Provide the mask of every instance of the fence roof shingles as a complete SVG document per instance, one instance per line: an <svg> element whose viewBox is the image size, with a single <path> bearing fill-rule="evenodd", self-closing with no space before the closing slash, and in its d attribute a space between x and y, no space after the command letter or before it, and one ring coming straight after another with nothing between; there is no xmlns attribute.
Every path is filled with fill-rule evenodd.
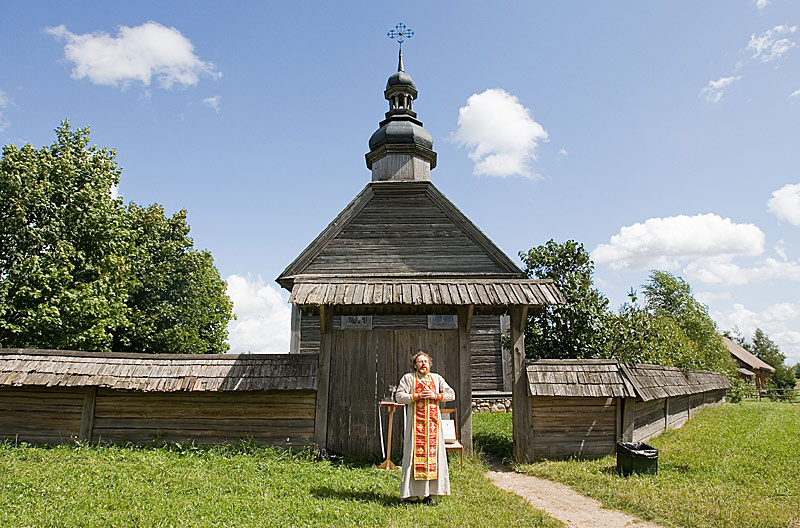
<svg viewBox="0 0 800 528"><path fill-rule="evenodd" d="M726 376L719 373L701 370L686 370L675 367L639 364L635 365L621 365L614 360L540 360L528 362L526 366L530 396L607 397L638 397L645 401L725 389L730 388L730 382Z"/></svg>
<svg viewBox="0 0 800 528"><path fill-rule="evenodd" d="M317 354L268 355L264 354L221 355L118 354L18 349L0 349L0 387L19 386L73 387L96 386L105 388L168 392L179 391L293 390L314 390L316 386Z"/></svg>

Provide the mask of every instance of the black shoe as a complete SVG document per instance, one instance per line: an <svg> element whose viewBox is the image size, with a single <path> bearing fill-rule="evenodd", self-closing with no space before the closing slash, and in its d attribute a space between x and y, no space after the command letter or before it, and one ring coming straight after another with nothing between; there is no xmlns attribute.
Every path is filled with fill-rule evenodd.
<svg viewBox="0 0 800 528"><path fill-rule="evenodd" d="M421 501L421 502L426 505L431 506L433 505L433 502L432 497L428 496Z"/></svg>

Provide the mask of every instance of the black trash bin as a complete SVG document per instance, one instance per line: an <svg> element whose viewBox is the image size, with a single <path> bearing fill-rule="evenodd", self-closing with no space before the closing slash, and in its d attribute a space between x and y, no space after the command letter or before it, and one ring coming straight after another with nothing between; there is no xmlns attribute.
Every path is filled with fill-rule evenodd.
<svg viewBox="0 0 800 528"><path fill-rule="evenodd" d="M624 476L628 476L633 473L642 474L656 474L658 463L658 450L647 444L639 442L618 442L616 450L617 458L617 470L620 475Z"/></svg>

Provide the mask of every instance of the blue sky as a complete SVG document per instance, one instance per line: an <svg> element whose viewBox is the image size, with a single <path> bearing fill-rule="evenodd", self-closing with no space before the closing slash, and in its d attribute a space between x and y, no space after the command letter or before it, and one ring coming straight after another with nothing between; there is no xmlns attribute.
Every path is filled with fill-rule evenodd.
<svg viewBox="0 0 800 528"><path fill-rule="evenodd" d="M551 239L581 241L596 259L596 284L617 306L646 280L649 268L663 268L687 279L723 330L736 325L750 336L757 325L780 344L792 363L800 360L800 4L792 0L723 0L698 2L406 2L394 5L375 2L134 2L6 3L0 7L0 143L52 144L54 128L66 117L75 126L91 125L93 142L116 148L123 172L118 194L126 201L162 204L170 213L186 207L196 247L210 249L223 277L227 278L239 318L230 329L233 351L287 351L289 309L274 279L371 179L364 160L368 140L388 107L382 93L387 77L395 71L397 47L385 34L401 21L416 32L404 45L405 66L421 92L414 108L433 138L439 166L431 173L433 182L510 256Z"/></svg>

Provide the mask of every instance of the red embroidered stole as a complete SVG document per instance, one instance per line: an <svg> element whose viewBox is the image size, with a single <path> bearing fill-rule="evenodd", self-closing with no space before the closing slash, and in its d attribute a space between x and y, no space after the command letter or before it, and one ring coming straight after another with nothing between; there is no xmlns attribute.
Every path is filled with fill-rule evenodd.
<svg viewBox="0 0 800 528"><path fill-rule="evenodd" d="M430 399L419 399L414 404L413 472L415 480L433 480L438 478L438 444L439 414L438 401ZM414 394L420 394L425 388L430 389L434 394L438 391L433 377L429 374L421 380L414 374Z"/></svg>

